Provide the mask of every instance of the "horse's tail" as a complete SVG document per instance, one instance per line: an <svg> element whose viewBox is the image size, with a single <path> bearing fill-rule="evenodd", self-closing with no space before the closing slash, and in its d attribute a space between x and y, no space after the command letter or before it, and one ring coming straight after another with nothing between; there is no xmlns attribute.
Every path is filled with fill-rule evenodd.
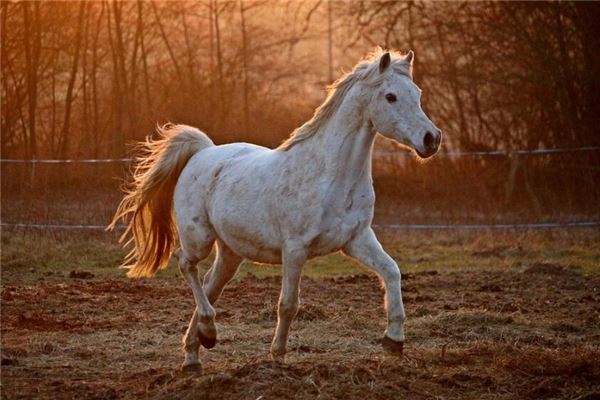
<svg viewBox="0 0 600 400"><path fill-rule="evenodd" d="M200 150L214 145L210 138L198 129L189 126L168 124L158 128L159 138L155 140L148 139L140 144L142 154L133 172L133 179L129 187L125 188L125 195L119 206L108 229L114 229L120 219L126 222L126 229L119 241L126 246L133 243L134 247L125 259L123 267L129 269L127 276L132 277L151 277L159 270L167 266L176 237L176 230L172 211L174 190L179 176L189 159Z"/></svg>

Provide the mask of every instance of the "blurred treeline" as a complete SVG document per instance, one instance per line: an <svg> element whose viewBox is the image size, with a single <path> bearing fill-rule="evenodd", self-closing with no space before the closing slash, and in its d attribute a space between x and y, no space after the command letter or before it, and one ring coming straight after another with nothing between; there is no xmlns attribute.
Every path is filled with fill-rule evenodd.
<svg viewBox="0 0 600 400"><path fill-rule="evenodd" d="M180 2L3 2L1 7L2 73L2 150L4 157L99 157L124 155L126 142L146 136L157 122L174 121L200 126L219 141L243 140L276 145L323 100L323 86L346 70L375 45L416 52L416 79L424 91L424 106L456 149L527 148L599 144L600 48L600 4L594 3L381 2L373 1L225 1L206 0Z"/></svg>
<svg viewBox="0 0 600 400"><path fill-rule="evenodd" d="M423 90L423 107L445 134L444 150L532 149L542 147L574 147L600 145L600 2L426 2L291 0L230 1L200 0L180 2L110 1L78 2L1 2L1 125L3 158L84 158L123 157L129 143L152 133L156 124L171 121L201 127L218 143L243 140L275 147L325 99L324 87L376 46L416 52L415 80ZM555 197L564 197L564 204L591 204L600 199L598 184L600 160L597 152L534 158L430 162L427 166L406 170L406 162L374 163L385 186L402 187L416 181L431 182L432 173L448 191L466 178L487 187L488 199L511 198L516 190L539 210ZM406 182L391 177L404 171L410 172ZM495 172L480 172L493 164ZM464 189L453 190L464 195Z"/></svg>

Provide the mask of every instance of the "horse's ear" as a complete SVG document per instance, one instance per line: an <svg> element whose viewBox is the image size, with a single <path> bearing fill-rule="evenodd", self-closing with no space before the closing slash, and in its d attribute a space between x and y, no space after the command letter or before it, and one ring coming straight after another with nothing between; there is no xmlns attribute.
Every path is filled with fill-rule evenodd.
<svg viewBox="0 0 600 400"><path fill-rule="evenodd" d="M389 67L391 60L390 54L388 51L381 56L379 64L379 72L382 73Z"/></svg>
<svg viewBox="0 0 600 400"><path fill-rule="evenodd" d="M404 60L412 66L414 58L414 52L411 50L409 50L409 51Z"/></svg>

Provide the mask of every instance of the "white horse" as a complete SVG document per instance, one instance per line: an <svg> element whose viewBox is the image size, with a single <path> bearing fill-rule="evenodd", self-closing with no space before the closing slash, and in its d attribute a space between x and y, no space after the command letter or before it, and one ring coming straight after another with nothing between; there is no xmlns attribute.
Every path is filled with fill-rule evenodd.
<svg viewBox="0 0 600 400"><path fill-rule="evenodd" d="M404 340L403 324L405 315L401 292L401 274L396 262L384 251L371 227L375 200L371 172L371 154L376 132L412 148L424 159L436 153L441 141L441 132L424 113L420 104L420 90L412 80L412 51L405 56L378 50L331 86L326 101L316 109L313 118L300 127L278 148L270 149L247 143L237 143L215 146L208 136L197 129L182 125L170 125L159 129L160 139L142 144L146 152L135 170L133 183L119 207L111 226L123 218L129 223L121 240L135 245L127 260L130 277L153 276L158 269L166 267L178 235L180 250L176 251L181 272L193 290L196 307L183 340L185 353L184 369L201 369L198 354L200 344L207 348L213 347L216 341L215 311L213 305L244 259L262 263L282 264L282 287L278 304L278 320L270 352L274 359L283 360L290 325L298 309L299 282L303 265L309 259L341 250L376 272L384 282L388 321L382 344L387 350L401 354ZM201 284L196 264L208 256L216 242L216 259Z"/></svg>

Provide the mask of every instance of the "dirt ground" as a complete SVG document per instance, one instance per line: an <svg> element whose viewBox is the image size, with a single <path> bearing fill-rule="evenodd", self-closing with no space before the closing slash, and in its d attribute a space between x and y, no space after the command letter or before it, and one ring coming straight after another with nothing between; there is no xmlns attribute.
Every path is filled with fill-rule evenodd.
<svg viewBox="0 0 600 400"><path fill-rule="evenodd" d="M125 398L276 399L350 398L373 399L412 398L532 398L600 399L600 275L584 273L574 266L539 262L499 271L476 271L432 270L403 274L403 289L407 313L405 354L400 357L384 353L379 343L385 324L381 287L375 275L363 274L318 279L303 277L300 312L293 325L285 365L269 361L268 350L275 323L275 306L280 285L278 277L257 277L250 274L229 284L217 304L219 343L211 350L202 352L204 375L186 374L178 369L182 360L181 337L193 308L192 294L181 277L167 276L139 281L48 271L26 282L10 270L2 271L2 356L1 379L2 398ZM498 254L481 251L473 256L493 259Z"/></svg>

